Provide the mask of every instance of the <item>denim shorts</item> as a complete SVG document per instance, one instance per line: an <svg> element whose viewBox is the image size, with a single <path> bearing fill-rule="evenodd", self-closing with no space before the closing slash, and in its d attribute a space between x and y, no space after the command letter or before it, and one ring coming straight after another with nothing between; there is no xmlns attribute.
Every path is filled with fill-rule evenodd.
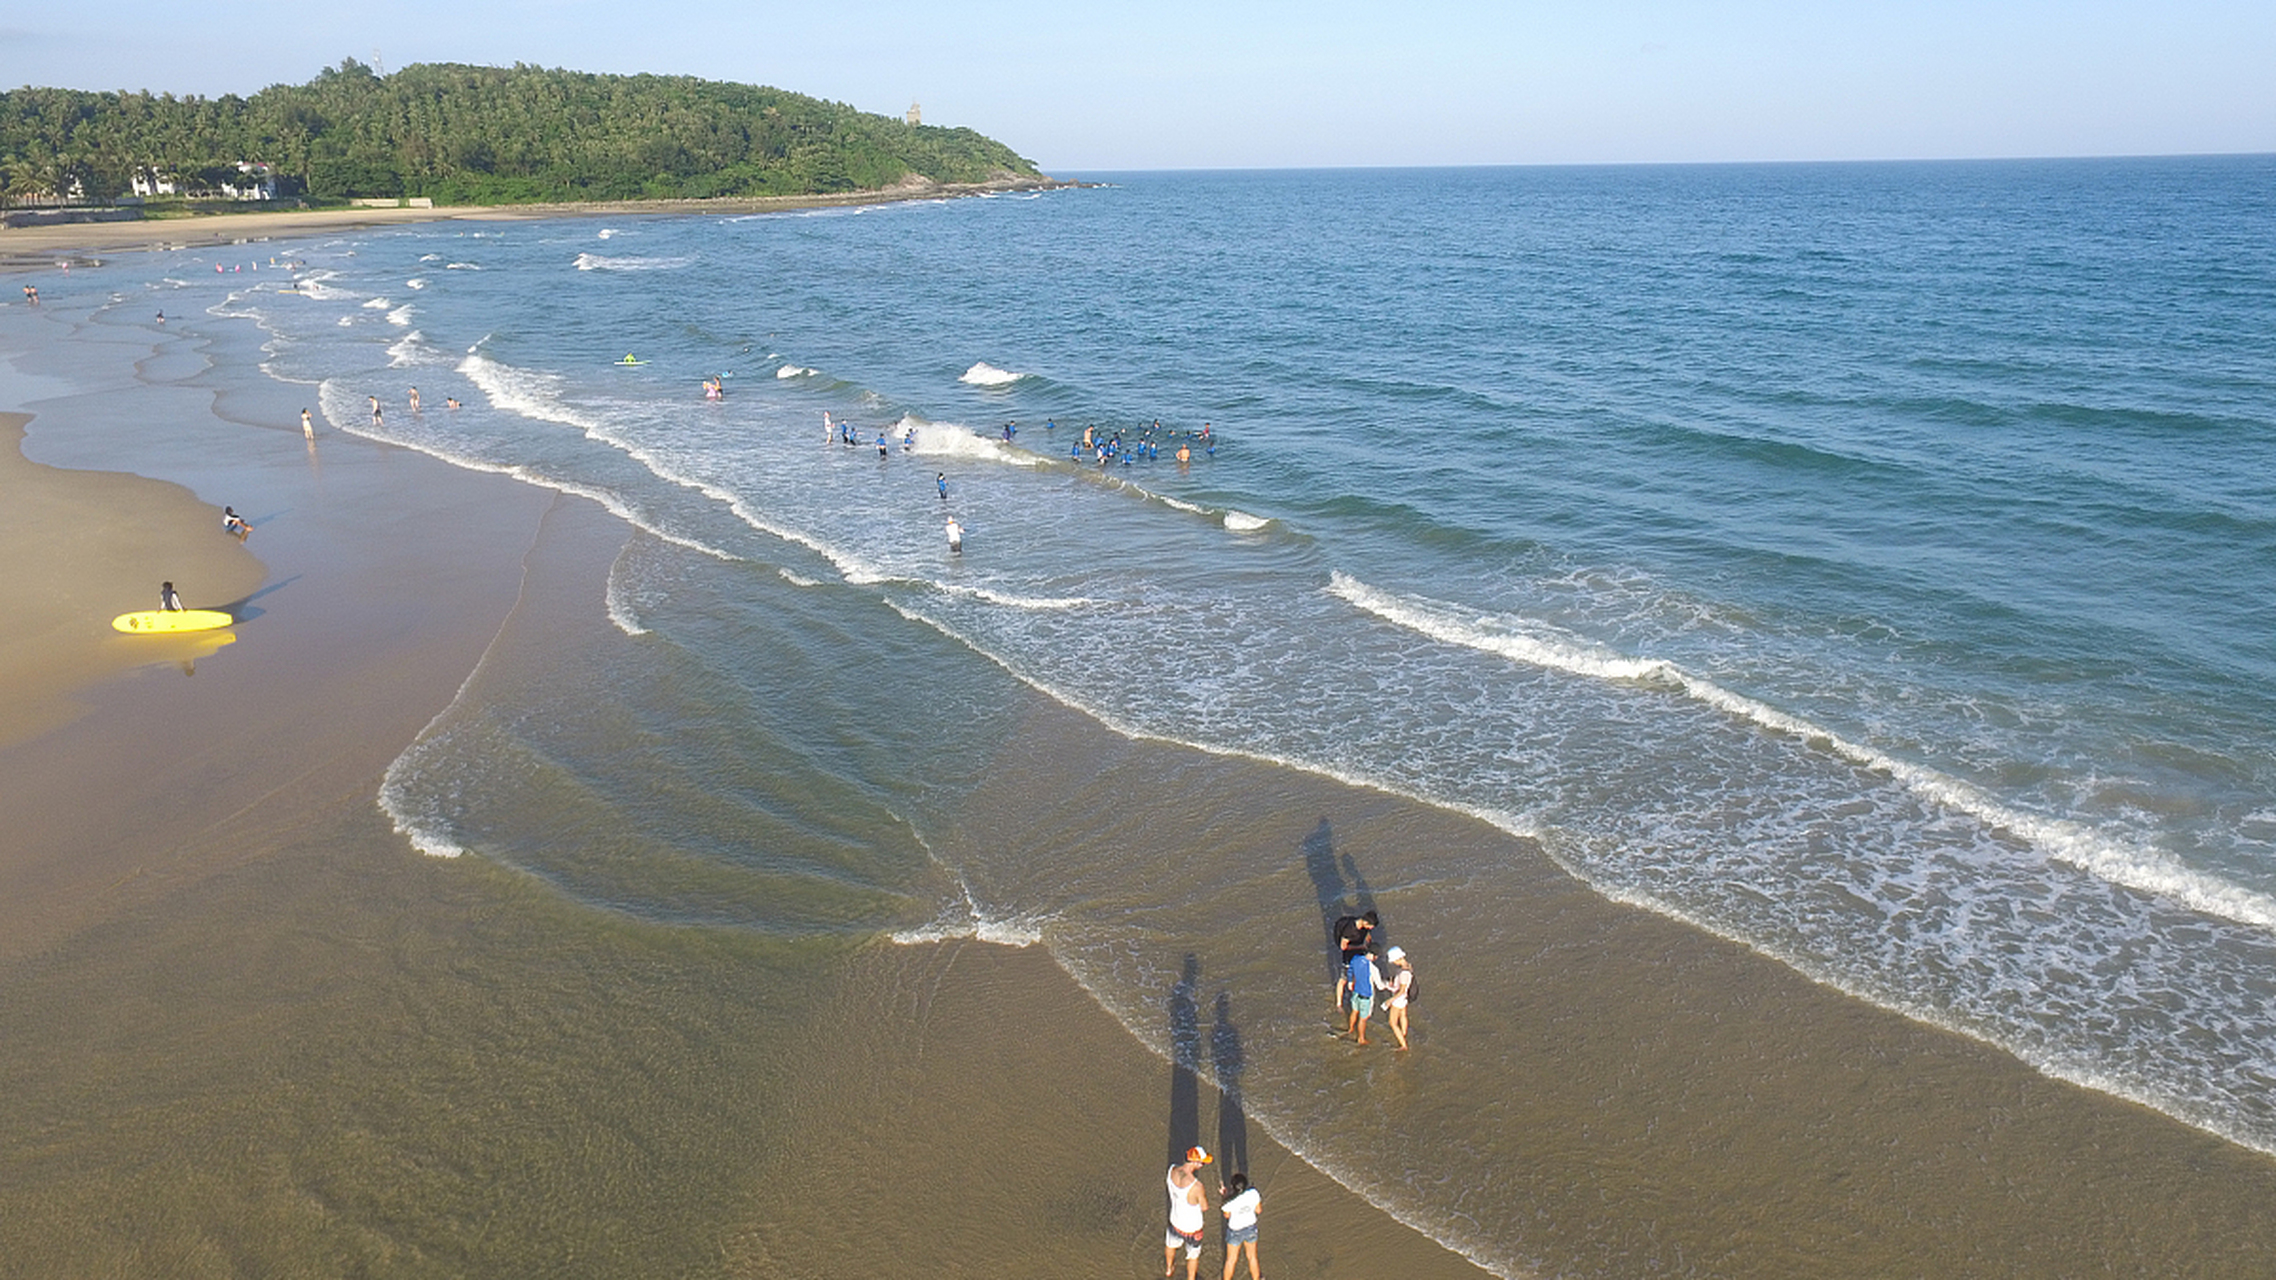
<svg viewBox="0 0 2276 1280"><path fill-rule="evenodd" d="M1258 1224L1252 1221L1248 1226L1237 1228L1227 1226L1225 1234L1226 1245L1228 1249L1242 1244L1255 1242L1258 1237Z"/></svg>

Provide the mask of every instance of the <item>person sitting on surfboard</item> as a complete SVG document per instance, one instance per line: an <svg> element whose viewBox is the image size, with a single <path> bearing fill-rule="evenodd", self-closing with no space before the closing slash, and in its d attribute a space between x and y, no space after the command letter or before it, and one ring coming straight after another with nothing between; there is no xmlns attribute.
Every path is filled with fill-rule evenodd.
<svg viewBox="0 0 2276 1280"><path fill-rule="evenodd" d="M161 611L173 612L186 611L186 607L181 600L171 582L167 581L162 583L159 607Z"/></svg>

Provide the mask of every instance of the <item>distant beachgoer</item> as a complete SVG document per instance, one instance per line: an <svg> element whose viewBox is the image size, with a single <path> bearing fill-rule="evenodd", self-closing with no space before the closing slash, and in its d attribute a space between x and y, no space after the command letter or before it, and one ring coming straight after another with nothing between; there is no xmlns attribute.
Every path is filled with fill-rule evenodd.
<svg viewBox="0 0 2276 1280"><path fill-rule="evenodd" d="M159 607L160 611L185 611L186 607L170 581L162 582Z"/></svg>
<svg viewBox="0 0 2276 1280"><path fill-rule="evenodd" d="M885 460L889 458L889 447L886 435L881 432L875 437L875 444L880 460Z"/></svg>
<svg viewBox="0 0 2276 1280"><path fill-rule="evenodd" d="M1395 967L1395 972L1391 975L1386 1008L1388 1026L1396 1038L1398 1051L1408 1050L1408 1007L1413 997L1415 977L1411 963L1402 947L1394 946L1385 951L1385 959Z"/></svg>
<svg viewBox="0 0 2276 1280"><path fill-rule="evenodd" d="M901 446L904 452L912 451L915 443L915 430L913 426L907 426L905 430Z"/></svg>
<svg viewBox="0 0 2276 1280"><path fill-rule="evenodd" d="M948 489L945 478L945 472L936 473L936 485L938 489L940 498L945 501L948 497Z"/></svg>
<svg viewBox="0 0 2276 1280"><path fill-rule="evenodd" d="M40 306L39 294L36 286L28 284L23 286L23 292L29 305Z"/></svg>
<svg viewBox="0 0 2276 1280"><path fill-rule="evenodd" d="M161 310L156 313L156 323L162 326L166 323L166 318L163 311Z"/></svg>
<svg viewBox="0 0 2276 1280"><path fill-rule="evenodd" d="M825 442L827 443L835 439L837 431L831 419L829 411L824 411L823 415L825 430Z"/></svg>
<svg viewBox="0 0 2276 1280"><path fill-rule="evenodd" d="M1175 455L1176 461L1182 464L1189 464L1191 459L1191 453L1188 445L1181 443Z"/></svg>
<svg viewBox="0 0 2276 1280"><path fill-rule="evenodd" d="M409 389L408 398L409 408L414 413L420 413L422 406L421 395L415 385Z"/></svg>
<svg viewBox="0 0 2276 1280"><path fill-rule="evenodd" d="M1187 1265L1187 1280L1196 1280L1198 1261L1205 1236L1206 1194L1197 1176L1199 1167L1212 1162L1213 1158L1203 1147L1195 1146L1186 1150L1184 1162L1169 1168L1165 1179L1169 1202L1168 1226L1165 1238L1165 1277L1173 1276L1175 1256L1180 1246L1184 1248Z"/></svg>
<svg viewBox="0 0 2276 1280"><path fill-rule="evenodd" d="M367 396L369 402L372 421L375 426L380 425L382 418L382 408L376 395Z"/></svg>
<svg viewBox="0 0 2276 1280"><path fill-rule="evenodd" d="M223 516L223 526L225 531L238 537L242 544L250 534L250 525L229 506L225 506Z"/></svg>
<svg viewBox="0 0 2276 1280"><path fill-rule="evenodd" d="M946 533L950 551L955 554L960 554L963 547L964 530L960 523L952 517L946 522Z"/></svg>
<svg viewBox="0 0 2276 1280"><path fill-rule="evenodd" d="M1092 447L1094 442L1094 435L1092 427L1086 426L1083 431L1081 443L1083 447L1087 449Z"/></svg>
<svg viewBox="0 0 2276 1280"><path fill-rule="evenodd" d="M308 440L313 440L314 436L311 413L306 407L300 413L300 419L303 427L304 435Z"/></svg>
<svg viewBox="0 0 2276 1280"><path fill-rule="evenodd" d="M1360 1048L1368 1044L1365 1034L1367 1022L1373 1010L1377 986L1383 981L1370 953L1359 951L1351 954L1346 963L1346 969L1349 992L1349 1009L1347 1031L1354 1036Z"/></svg>
<svg viewBox="0 0 2276 1280"><path fill-rule="evenodd" d="M446 408L454 410L461 407L461 402L454 397L446 397Z"/></svg>
<svg viewBox="0 0 2276 1280"><path fill-rule="evenodd" d="M1234 1173L1220 1189L1221 1210L1225 1216L1225 1245L1226 1253L1223 1280L1233 1280L1237 1258L1245 1251L1251 1280L1261 1280L1257 1255L1257 1220L1261 1210L1261 1193L1250 1185L1245 1174Z"/></svg>

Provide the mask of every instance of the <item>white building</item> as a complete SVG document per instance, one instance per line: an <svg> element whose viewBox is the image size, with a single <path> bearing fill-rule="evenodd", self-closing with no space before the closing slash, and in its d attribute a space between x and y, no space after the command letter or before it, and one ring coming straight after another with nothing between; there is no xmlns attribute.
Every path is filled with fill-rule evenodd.
<svg viewBox="0 0 2276 1280"><path fill-rule="evenodd" d="M920 104L913 102L906 113L906 123L912 126L922 125Z"/></svg>

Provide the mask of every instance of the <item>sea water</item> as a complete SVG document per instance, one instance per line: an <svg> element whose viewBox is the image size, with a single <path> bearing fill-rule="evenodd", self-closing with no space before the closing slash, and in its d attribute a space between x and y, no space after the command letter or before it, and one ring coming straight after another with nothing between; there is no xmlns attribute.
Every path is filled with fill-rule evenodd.
<svg viewBox="0 0 2276 1280"><path fill-rule="evenodd" d="M277 271L214 273L265 254L243 247L161 257L146 270L156 300L258 325L272 377L305 384L324 424L598 499L629 525L600 610L639 662L480 675L390 773L381 802L420 848L519 865L596 908L719 927L1042 942L1144 1037L1163 974L1104 955L1117 907L1062 890L1082 878L1043 859L979 869L942 859L939 832L1038 693L1114 730L1373 784L1528 834L1595 890L1746 943L1820 981L2260 1150L2276 1152L2276 612L2276 160L2229 158L2068 162L1104 175L1080 190L756 216L621 217L378 230L294 244ZM1364 1189L1494 1266L1523 1251L1437 1187L1490 1184L1491 1161ZM1281 1134L1334 1169L1334 1134ZM1237 885L1177 889L1235 914ZM1147 868L1120 867L1123 904L1147 891ZM1297 1127L1252 1073L1252 1106ZM1100 777L1097 806L1147 803Z"/></svg>

